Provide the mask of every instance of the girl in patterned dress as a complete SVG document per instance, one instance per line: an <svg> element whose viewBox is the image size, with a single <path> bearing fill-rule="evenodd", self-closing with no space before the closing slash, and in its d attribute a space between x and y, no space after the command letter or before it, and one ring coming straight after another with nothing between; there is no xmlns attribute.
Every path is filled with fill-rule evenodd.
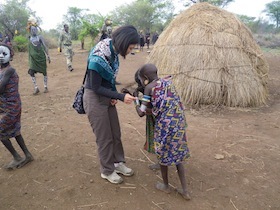
<svg viewBox="0 0 280 210"><path fill-rule="evenodd" d="M10 66L10 60L12 60L13 52L9 46L3 43L0 43L0 140L9 151L12 155L14 159L4 168L11 169L20 168L33 160L32 154L28 151L23 138L21 134L21 121L20 123L21 115L21 101L20 96L18 90L18 83L19 79L15 69ZM11 143L10 138L15 138L20 147L24 153L25 157L23 158L19 155Z"/></svg>
<svg viewBox="0 0 280 210"><path fill-rule="evenodd" d="M155 120L153 115L151 111L152 107L152 105L148 103L147 108L145 113L146 117L146 140L144 146L144 150L152 154L155 154L154 143L154 128ZM140 80L139 79L139 73L140 69L138 69L135 73L134 79L138 86L133 93L133 96L138 97L139 97L139 93L140 91L143 96L145 87L143 87ZM160 165L158 163L154 163L147 166L152 170L158 170L160 169ZM139 100L139 105L141 105L140 102Z"/></svg>
<svg viewBox="0 0 280 210"><path fill-rule="evenodd" d="M145 87L144 94L141 105L136 105L136 110L139 116L141 117L145 115L148 106L152 105L152 113L155 117L154 138L154 149L159 161L163 182L164 183L157 183L156 188L167 193L171 192L168 182L168 166L175 165L177 169L179 178L181 183L182 189L177 189L177 192L181 194L187 201L191 198L187 190L187 187L183 162L185 160L189 157L189 151L187 143L186 129L187 125L184 113L184 109L179 97L172 83L172 77L170 76L163 78L158 78L156 65L151 64L146 64L139 69L139 79L143 87Z"/></svg>

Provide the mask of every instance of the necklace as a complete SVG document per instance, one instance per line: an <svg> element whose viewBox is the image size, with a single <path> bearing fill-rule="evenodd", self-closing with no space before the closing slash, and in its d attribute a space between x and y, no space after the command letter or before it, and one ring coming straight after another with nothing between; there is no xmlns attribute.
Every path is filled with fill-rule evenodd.
<svg viewBox="0 0 280 210"><path fill-rule="evenodd" d="M38 46L39 42L39 37L38 36L32 37L34 36L30 37L30 40L33 46L36 46L34 47Z"/></svg>

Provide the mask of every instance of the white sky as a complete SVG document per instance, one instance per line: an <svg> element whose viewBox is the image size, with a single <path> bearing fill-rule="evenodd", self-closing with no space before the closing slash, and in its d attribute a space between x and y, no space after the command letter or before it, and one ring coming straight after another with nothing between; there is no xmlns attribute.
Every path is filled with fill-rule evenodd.
<svg viewBox="0 0 280 210"><path fill-rule="evenodd" d="M235 0L234 3L229 4L227 8L224 8L227 10L234 13L241 15L246 15L252 17L256 17L256 18L265 16L263 15L265 14L261 14L264 9L266 4L271 2L275 0Z"/></svg>
<svg viewBox="0 0 280 210"><path fill-rule="evenodd" d="M111 11L117 7L126 3L130 3L135 0L30 0L29 7L34 11L36 11L36 15L42 18L43 24L42 22L41 28L44 30L48 30L54 28L56 28L57 24L61 23L63 17L67 12L68 7L75 7L83 9L90 9L89 13L93 13L97 14L99 12L104 16ZM274 1L272 0L235 0L235 2L230 4L227 8L223 8L233 13L245 15L253 17L259 17L264 16L260 13L265 9L265 4ZM177 6L177 10L182 9L182 4L179 4L180 0L174 0L174 2ZM0 4L4 2L6 0L0 0Z"/></svg>

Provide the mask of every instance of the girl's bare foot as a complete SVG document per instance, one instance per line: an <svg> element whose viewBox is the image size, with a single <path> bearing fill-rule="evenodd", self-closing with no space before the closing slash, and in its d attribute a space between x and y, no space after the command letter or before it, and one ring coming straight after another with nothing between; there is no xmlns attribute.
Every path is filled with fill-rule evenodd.
<svg viewBox="0 0 280 210"><path fill-rule="evenodd" d="M171 191L168 185L166 185L162 183L158 182L156 185L156 187L157 189L166 193L170 193Z"/></svg>
<svg viewBox="0 0 280 210"><path fill-rule="evenodd" d="M190 194L186 191L185 193L182 189L176 189L177 192L186 200L191 200Z"/></svg>
<svg viewBox="0 0 280 210"><path fill-rule="evenodd" d="M18 165L20 165L23 161L24 163L24 158L20 158L22 157L15 159L14 159L8 164L5 166L5 169L10 170L12 170L18 167Z"/></svg>
<svg viewBox="0 0 280 210"><path fill-rule="evenodd" d="M149 169L154 170L159 170L160 168L160 164L158 163L154 163L156 164L152 164L148 166Z"/></svg>
<svg viewBox="0 0 280 210"><path fill-rule="evenodd" d="M32 155L27 155L29 156L25 156L27 157L17 165L16 168L20 168L33 161L34 159Z"/></svg>

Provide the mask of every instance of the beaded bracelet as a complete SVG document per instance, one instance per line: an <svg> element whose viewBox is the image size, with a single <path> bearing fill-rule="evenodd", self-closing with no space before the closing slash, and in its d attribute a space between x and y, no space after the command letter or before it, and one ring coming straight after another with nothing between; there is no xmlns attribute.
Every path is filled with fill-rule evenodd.
<svg viewBox="0 0 280 210"><path fill-rule="evenodd" d="M142 99L142 101L149 102L150 102L151 96L145 95L144 95Z"/></svg>

